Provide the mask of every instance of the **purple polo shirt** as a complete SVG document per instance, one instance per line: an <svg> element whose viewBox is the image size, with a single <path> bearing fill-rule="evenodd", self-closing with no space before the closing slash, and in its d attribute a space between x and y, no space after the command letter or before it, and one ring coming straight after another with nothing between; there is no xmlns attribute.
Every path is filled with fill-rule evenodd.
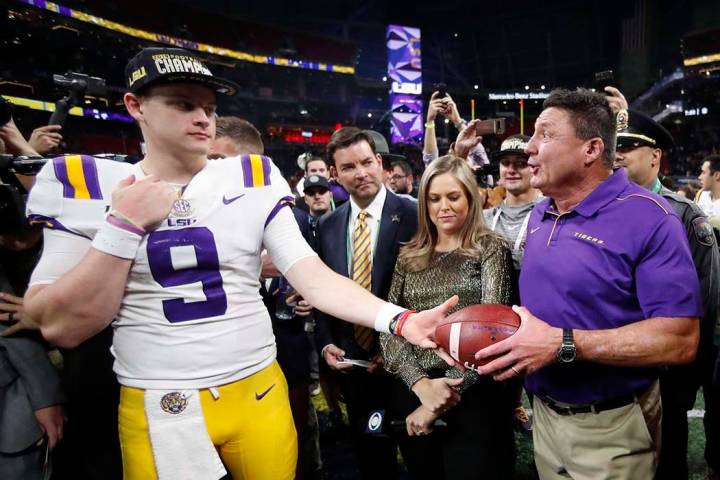
<svg viewBox="0 0 720 480"><path fill-rule="evenodd" d="M550 198L540 202L531 213L520 281L521 302L531 313L553 326L588 330L616 328L652 317L698 317L702 315L698 277L690 254L684 227L672 208L663 198L629 182L623 168L617 170L570 212L559 214ZM558 401L584 404L620 396L647 388L658 375L658 369L621 367L579 361L571 364L554 363L528 376L525 383L527 390L535 394L547 395Z"/></svg>

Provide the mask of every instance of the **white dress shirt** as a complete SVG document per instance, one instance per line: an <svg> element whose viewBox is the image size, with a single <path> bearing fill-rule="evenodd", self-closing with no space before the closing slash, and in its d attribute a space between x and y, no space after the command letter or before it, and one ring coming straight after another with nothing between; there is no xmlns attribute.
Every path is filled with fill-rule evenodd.
<svg viewBox="0 0 720 480"><path fill-rule="evenodd" d="M384 203L388 192L382 184L379 190L375 197L368 207L363 209L357 205L352 197L350 197L350 217L348 227L347 239L348 257L348 272L352 273L352 240L355 227L358 220L358 215L364 209L368 214L366 222L370 229L370 238L371 258L374 258L374 254L378 236Z"/></svg>

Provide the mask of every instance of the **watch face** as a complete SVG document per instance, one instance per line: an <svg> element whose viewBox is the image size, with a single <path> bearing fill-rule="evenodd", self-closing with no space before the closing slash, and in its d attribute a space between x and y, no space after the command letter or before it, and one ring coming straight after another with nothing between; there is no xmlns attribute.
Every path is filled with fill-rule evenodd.
<svg viewBox="0 0 720 480"><path fill-rule="evenodd" d="M559 349L557 357L559 361L563 363L569 363L575 360L576 352L574 346L564 345Z"/></svg>

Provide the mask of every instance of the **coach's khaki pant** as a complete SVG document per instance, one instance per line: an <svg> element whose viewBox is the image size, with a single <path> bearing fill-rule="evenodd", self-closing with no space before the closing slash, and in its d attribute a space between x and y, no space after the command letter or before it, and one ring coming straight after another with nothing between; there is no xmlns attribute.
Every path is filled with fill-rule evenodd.
<svg viewBox="0 0 720 480"><path fill-rule="evenodd" d="M579 414L563 416L556 413L535 396L533 404L534 418L533 438L537 470L542 480L572 479L577 480L651 480L654 475L659 449L661 408L658 384L656 383L634 403L620 408L594 413Z"/></svg>

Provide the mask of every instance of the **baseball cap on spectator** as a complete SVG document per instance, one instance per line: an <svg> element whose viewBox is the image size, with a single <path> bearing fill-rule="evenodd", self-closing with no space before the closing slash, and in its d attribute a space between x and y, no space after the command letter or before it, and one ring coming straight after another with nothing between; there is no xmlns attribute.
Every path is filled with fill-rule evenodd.
<svg viewBox="0 0 720 480"><path fill-rule="evenodd" d="M125 69L126 85L129 92L136 93L152 85L178 82L187 83L197 83L205 86L220 94L231 96L236 94L239 87L234 82L214 76L200 58L189 51L178 48L149 47L142 50L129 61Z"/></svg>
<svg viewBox="0 0 720 480"><path fill-rule="evenodd" d="M400 160L408 161L404 155L394 154L390 153L387 141L383 135L379 132L367 129L362 131L370 136L375 144L375 150L377 154L380 154L383 160L383 170L392 170L391 165L393 161Z"/></svg>
<svg viewBox="0 0 720 480"><path fill-rule="evenodd" d="M304 193L309 194L309 189L318 189L329 190L330 188L328 181L325 177L317 175L311 175L305 179L304 186Z"/></svg>
<svg viewBox="0 0 720 480"><path fill-rule="evenodd" d="M617 137L617 149L632 149L644 146L666 150L674 147L674 141L670 133L658 123L650 117L638 111L632 110L628 110L628 115L627 124L619 126Z"/></svg>
<svg viewBox="0 0 720 480"><path fill-rule="evenodd" d="M506 138L502 143L500 149L492 154L493 160L499 160L502 156L512 154L527 157L529 156L524 152L531 137L526 135L517 134Z"/></svg>

